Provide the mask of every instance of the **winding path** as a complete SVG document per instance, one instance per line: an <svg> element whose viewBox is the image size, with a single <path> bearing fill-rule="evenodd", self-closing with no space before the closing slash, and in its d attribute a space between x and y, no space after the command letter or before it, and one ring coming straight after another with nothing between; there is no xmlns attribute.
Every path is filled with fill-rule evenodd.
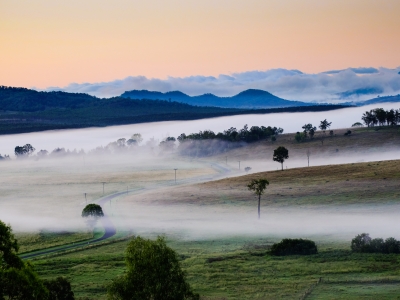
<svg viewBox="0 0 400 300"><path fill-rule="evenodd" d="M33 251L28 253L22 254L19 256L23 259L27 259L45 255L78 248L92 244L94 244L110 238L116 235L116 228L112 222L109 216L105 213L101 220L102 225L105 231L103 235L99 238L84 241L45 249ZM179 184L186 184L217 179L220 176L209 176L200 176L196 178L193 178L178 180ZM122 192L118 192L104 197L97 201L98 204L102 206L116 198L122 195L127 194L127 190ZM222 166L217 163L210 163L210 166L215 169L221 174L225 174L231 171L229 168ZM148 188L135 189L134 192L148 190Z"/></svg>

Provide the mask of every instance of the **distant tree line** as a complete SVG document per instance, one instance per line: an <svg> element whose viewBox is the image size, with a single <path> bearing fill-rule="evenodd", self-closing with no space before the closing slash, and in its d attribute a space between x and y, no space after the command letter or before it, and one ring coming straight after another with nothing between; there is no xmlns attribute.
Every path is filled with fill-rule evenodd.
<svg viewBox="0 0 400 300"><path fill-rule="evenodd" d="M369 127L376 126L376 125L383 126L387 125L390 126L395 126L400 123L400 110L397 110L391 109L387 111L382 108L377 108L372 110L364 112L361 118L364 123Z"/></svg>
<svg viewBox="0 0 400 300"><path fill-rule="evenodd" d="M271 138L274 137L276 141L276 136L283 133L283 129L269 126L268 127L262 126L252 126L250 129L246 123L243 128L239 130L233 127L230 128L221 132L216 133L211 130L205 130L198 133L192 133L188 135L182 133L177 139L179 142L178 152L182 155L197 157L207 156L220 153L225 152L231 149L243 146L246 143L250 143ZM166 149L171 149L171 145L175 143L175 138L169 137L159 145Z"/></svg>
<svg viewBox="0 0 400 300"><path fill-rule="evenodd" d="M393 253L397 254L400 253L400 241L397 241L395 238L391 237L384 240L382 238L378 238L372 239L368 233L363 233L356 236L351 242L351 249L353 252L364 253L379 253L388 254Z"/></svg>

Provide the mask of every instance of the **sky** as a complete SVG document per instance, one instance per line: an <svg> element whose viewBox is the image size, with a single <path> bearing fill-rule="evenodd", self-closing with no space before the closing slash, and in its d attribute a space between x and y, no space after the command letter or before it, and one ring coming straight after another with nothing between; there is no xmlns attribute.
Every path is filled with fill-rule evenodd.
<svg viewBox="0 0 400 300"><path fill-rule="evenodd" d="M66 87L122 81L133 78L166 82L170 80L227 76L281 70L298 70L311 76L327 71L361 67L399 71L400 35L400 0L268 0L201 0L121 0L107 1L103 0L67 1L41 0L30 1L14 0L0 0L0 84L4 85L43 89L51 87ZM189 94L202 93L211 90L212 83L201 88L188 90ZM222 95L229 94L229 87L214 91ZM114 94L103 92L99 96L109 96ZM352 87L334 93L351 91Z"/></svg>

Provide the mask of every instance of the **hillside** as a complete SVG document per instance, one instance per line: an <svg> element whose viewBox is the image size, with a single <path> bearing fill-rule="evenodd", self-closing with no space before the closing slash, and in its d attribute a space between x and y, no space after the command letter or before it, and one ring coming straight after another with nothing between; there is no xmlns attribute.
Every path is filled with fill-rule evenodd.
<svg viewBox="0 0 400 300"><path fill-rule="evenodd" d="M279 112L322 111L343 108L344 106L327 105L323 106L293 107L277 109L263 109L257 110L195 106L174 101L156 100L138 100L119 97L101 99L85 94L77 94L62 92L39 92L23 88L0 87L0 134L22 133L56 129L78 128L130 124L148 122L179 120L190 120L250 113L261 114Z"/></svg>
<svg viewBox="0 0 400 300"><path fill-rule="evenodd" d="M167 93L143 90L137 90L127 91L120 96L122 97L136 99L169 100L185 103L193 105L238 108L273 108L284 107L305 106L309 106L313 104L297 101L291 101L279 98L268 92L254 89L249 89L231 97L219 97L212 94L205 94L197 96L190 96L179 91L165 92Z"/></svg>

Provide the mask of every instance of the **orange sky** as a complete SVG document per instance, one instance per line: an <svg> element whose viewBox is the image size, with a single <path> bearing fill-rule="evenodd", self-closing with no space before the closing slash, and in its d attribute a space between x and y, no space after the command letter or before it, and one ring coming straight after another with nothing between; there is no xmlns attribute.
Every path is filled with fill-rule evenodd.
<svg viewBox="0 0 400 300"><path fill-rule="evenodd" d="M400 66L400 0L392 0L200 0L65 0L0 0L0 85L35 87L64 86L72 82L99 82L140 75L161 78L169 76L214 75L253 70L264 70L274 68L298 69L304 72L314 72L351 67L387 67L392 68Z"/></svg>

